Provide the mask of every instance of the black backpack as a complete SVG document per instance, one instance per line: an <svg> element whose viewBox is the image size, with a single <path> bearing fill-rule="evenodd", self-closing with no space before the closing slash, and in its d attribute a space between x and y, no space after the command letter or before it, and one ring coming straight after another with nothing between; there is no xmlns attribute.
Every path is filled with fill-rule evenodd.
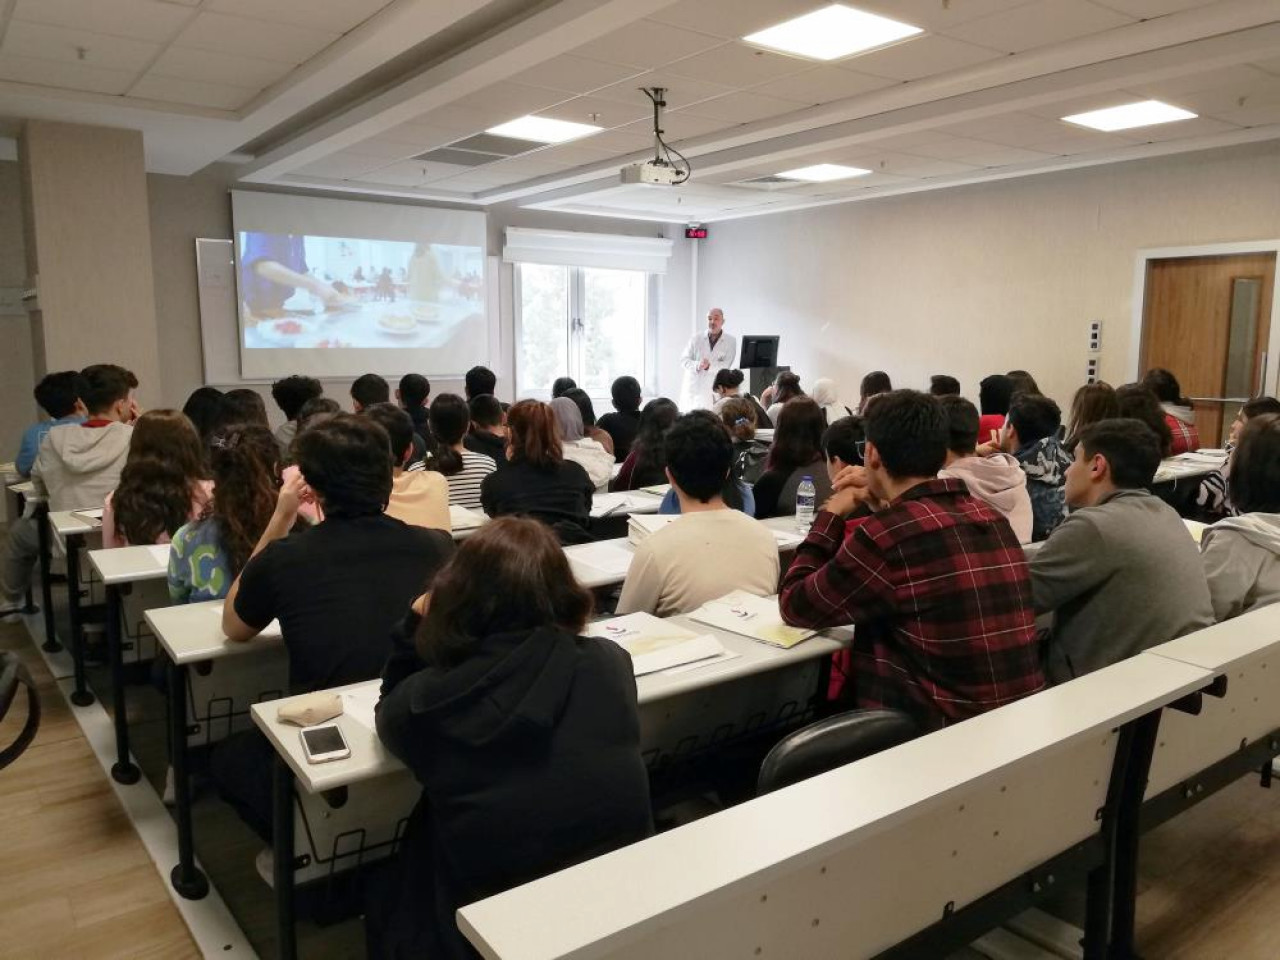
<svg viewBox="0 0 1280 960"><path fill-rule="evenodd" d="M0 769L7 767L23 753L33 740L39 727L41 717L40 702L34 681L25 665L12 652L0 652L0 722L4 719L17 694L19 687L25 687L27 692L27 717L23 728L11 745L0 750Z"/></svg>

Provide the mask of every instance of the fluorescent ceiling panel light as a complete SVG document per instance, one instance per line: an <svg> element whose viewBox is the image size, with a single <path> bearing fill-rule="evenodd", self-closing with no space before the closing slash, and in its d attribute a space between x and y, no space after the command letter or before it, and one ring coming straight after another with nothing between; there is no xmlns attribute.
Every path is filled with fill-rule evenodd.
<svg viewBox="0 0 1280 960"><path fill-rule="evenodd" d="M821 183L866 175L872 172L866 169L834 164L819 164L778 173L777 177L800 181Z"/></svg>
<svg viewBox="0 0 1280 960"><path fill-rule="evenodd" d="M547 144L566 142L599 132L603 128L599 126L528 115L485 130L488 134L513 138Z"/></svg>
<svg viewBox="0 0 1280 960"><path fill-rule="evenodd" d="M920 28L840 4L833 4L744 37L746 42L788 54L824 61L835 60L884 46L923 33Z"/></svg>
<svg viewBox="0 0 1280 960"><path fill-rule="evenodd" d="M1106 132L1116 131L1196 118L1198 114L1155 100L1149 100L1063 117L1066 122Z"/></svg>

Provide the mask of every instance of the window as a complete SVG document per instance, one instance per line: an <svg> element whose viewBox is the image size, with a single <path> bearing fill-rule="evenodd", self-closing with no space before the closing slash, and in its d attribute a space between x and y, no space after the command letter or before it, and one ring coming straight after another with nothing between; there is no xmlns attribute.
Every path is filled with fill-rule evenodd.
<svg viewBox="0 0 1280 960"><path fill-rule="evenodd" d="M569 375L594 398L609 399L612 380L624 375L636 376L646 391L651 393L651 347L655 338L658 277L644 271L520 263L515 268L516 341L516 388L519 397L548 397L555 378Z"/></svg>

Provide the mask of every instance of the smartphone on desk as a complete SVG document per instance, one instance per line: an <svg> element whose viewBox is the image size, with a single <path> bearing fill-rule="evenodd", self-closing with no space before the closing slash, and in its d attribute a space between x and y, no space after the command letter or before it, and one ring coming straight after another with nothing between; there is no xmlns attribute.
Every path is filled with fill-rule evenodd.
<svg viewBox="0 0 1280 960"><path fill-rule="evenodd" d="M305 756L308 762L314 764L343 759L350 757L351 751L339 726L334 723L327 723L299 730Z"/></svg>

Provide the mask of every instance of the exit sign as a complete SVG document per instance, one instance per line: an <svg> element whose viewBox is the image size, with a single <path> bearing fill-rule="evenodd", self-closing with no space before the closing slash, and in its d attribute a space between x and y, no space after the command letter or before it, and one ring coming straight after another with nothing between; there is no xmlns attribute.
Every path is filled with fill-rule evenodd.
<svg viewBox="0 0 1280 960"><path fill-rule="evenodd" d="M696 227L686 227L685 234L686 239L695 240L700 240L708 238L708 228L701 226Z"/></svg>

